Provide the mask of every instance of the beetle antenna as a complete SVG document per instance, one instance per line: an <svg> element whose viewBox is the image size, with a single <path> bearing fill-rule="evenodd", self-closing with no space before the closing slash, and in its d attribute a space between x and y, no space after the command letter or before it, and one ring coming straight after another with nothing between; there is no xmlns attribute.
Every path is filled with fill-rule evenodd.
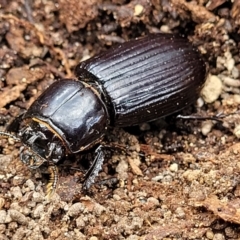
<svg viewBox="0 0 240 240"><path fill-rule="evenodd" d="M18 142L21 142L21 139L14 135L10 133L6 132L4 132L0 131L0 136L10 137L11 138Z"/></svg>
<svg viewBox="0 0 240 240"><path fill-rule="evenodd" d="M48 200L51 199L51 198L54 194L56 190L59 178L58 174L58 170L57 166L53 165L52 165L48 167L48 169L50 176L49 183L47 184L47 188L46 193L47 193L46 197Z"/></svg>

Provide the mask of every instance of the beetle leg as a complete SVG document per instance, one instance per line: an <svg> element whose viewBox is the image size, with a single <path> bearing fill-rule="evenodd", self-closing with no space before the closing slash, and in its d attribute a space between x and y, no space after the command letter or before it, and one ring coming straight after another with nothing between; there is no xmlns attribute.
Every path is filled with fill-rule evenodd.
<svg viewBox="0 0 240 240"><path fill-rule="evenodd" d="M214 116L207 116L193 115L195 114L189 115L185 115L187 116L181 115L177 115L177 117L175 118L180 119L195 120L211 120L220 122L224 122L223 121L222 119L227 116L221 113L219 114L218 114Z"/></svg>
<svg viewBox="0 0 240 240"><path fill-rule="evenodd" d="M58 181L59 179L58 173L58 169L56 165L50 165L48 168L49 174L50 172L50 176L49 183L47 185L47 191L46 191L47 193L46 198L49 199L52 197L56 190Z"/></svg>
<svg viewBox="0 0 240 240"><path fill-rule="evenodd" d="M103 145L99 145L95 151L96 155L94 160L91 166L87 172L85 176L85 179L83 185L83 189L89 189L90 187L94 182L95 177L96 177L101 169L104 159Z"/></svg>

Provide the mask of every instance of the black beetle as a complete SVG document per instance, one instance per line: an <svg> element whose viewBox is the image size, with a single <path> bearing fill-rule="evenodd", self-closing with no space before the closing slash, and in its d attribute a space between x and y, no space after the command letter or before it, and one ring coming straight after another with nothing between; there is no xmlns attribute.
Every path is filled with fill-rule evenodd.
<svg viewBox="0 0 240 240"><path fill-rule="evenodd" d="M7 131L0 134L11 137L23 143L20 152L20 159L31 168L37 168L45 162L49 162L51 177L48 193L51 195L55 190L58 178L56 165L66 154L74 154L90 148L100 142L110 125L120 127L135 125L169 115L182 109L195 101L206 78L206 66L198 51L184 38L169 34L163 34L159 33L126 42L79 64L75 70L76 79L62 79L53 83L42 93L25 113L17 118L8 126ZM96 149L96 156L91 167L86 175L84 187L89 188L101 168L103 160L102 145L100 145ZM8 133L15 132L16 136Z"/></svg>

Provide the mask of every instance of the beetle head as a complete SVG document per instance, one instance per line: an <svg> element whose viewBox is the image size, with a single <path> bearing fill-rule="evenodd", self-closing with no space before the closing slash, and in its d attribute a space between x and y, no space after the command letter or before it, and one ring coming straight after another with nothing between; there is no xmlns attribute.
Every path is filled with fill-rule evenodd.
<svg viewBox="0 0 240 240"><path fill-rule="evenodd" d="M24 145L20 151L20 157L23 163L27 164L31 168L36 168L40 166L45 162L56 163L62 159L65 154L65 149L60 139L51 131L49 129L46 125L40 123L32 120L29 125L20 129L19 134L21 141Z"/></svg>
<svg viewBox="0 0 240 240"><path fill-rule="evenodd" d="M35 169L41 166L45 162L53 163L54 164L58 162L62 159L65 154L65 149L60 139L45 125L31 119L19 125L19 129L17 131L18 136L7 132L0 132L0 135L12 138L16 141L21 143L24 145L20 149L20 158L22 162L32 169Z"/></svg>
<svg viewBox="0 0 240 240"><path fill-rule="evenodd" d="M61 141L45 124L41 124L41 122L37 122L30 119L30 121L25 122L22 124L18 124L18 120L7 129L14 132L19 136L6 132L0 132L0 135L3 136L13 138L15 142L20 142L22 145L20 149L20 157L21 161L25 164L31 169L35 169L41 166L45 162L49 163L50 180L47 187L47 197L50 198L55 192L58 180L58 171L55 165L65 154L65 149Z"/></svg>

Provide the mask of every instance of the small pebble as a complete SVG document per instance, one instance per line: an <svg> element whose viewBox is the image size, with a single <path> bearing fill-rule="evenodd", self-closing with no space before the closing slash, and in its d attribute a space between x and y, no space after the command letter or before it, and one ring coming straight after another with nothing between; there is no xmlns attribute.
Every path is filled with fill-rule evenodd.
<svg viewBox="0 0 240 240"><path fill-rule="evenodd" d="M140 217L133 217L131 221L131 225L133 229L141 229L141 228L143 224L143 219Z"/></svg>
<svg viewBox="0 0 240 240"><path fill-rule="evenodd" d="M211 130L213 126L213 122L210 120L202 122L202 124L201 131L204 136L207 136L208 134Z"/></svg>
<svg viewBox="0 0 240 240"><path fill-rule="evenodd" d="M18 224L16 222L12 222L8 224L8 229L12 231L18 228Z"/></svg>
<svg viewBox="0 0 240 240"><path fill-rule="evenodd" d="M12 192L14 199L21 199L23 195L22 194L21 190L19 186L15 187L13 187L12 190Z"/></svg>
<svg viewBox="0 0 240 240"><path fill-rule="evenodd" d="M233 131L234 135L238 138L240 138L240 125L236 125Z"/></svg>
<svg viewBox="0 0 240 240"><path fill-rule="evenodd" d="M157 206L158 204L159 206L159 200L153 197L149 197L147 200L147 202L151 203Z"/></svg>
<svg viewBox="0 0 240 240"><path fill-rule="evenodd" d="M98 238L94 236L93 236L88 239L90 240L98 240Z"/></svg>
<svg viewBox="0 0 240 240"><path fill-rule="evenodd" d="M118 173L120 179L127 179L128 177L128 165L126 161L122 160L121 160L117 166L116 168L116 172Z"/></svg>
<svg viewBox="0 0 240 240"><path fill-rule="evenodd" d="M135 4L134 12L134 16L138 16L141 15L144 9L142 5L138 4L136 6Z"/></svg>
<svg viewBox="0 0 240 240"><path fill-rule="evenodd" d="M74 204L69 208L68 215L72 217L79 215L82 211L83 212L85 208L83 204L79 202Z"/></svg>
<svg viewBox="0 0 240 240"><path fill-rule="evenodd" d="M119 201L121 198L119 195L115 194L113 194L113 199L117 201Z"/></svg>
<svg viewBox="0 0 240 240"><path fill-rule="evenodd" d="M209 229L206 233L206 237L209 239L213 239L214 237L214 233L210 230Z"/></svg>
<svg viewBox="0 0 240 240"><path fill-rule="evenodd" d="M237 229L236 231L234 227L226 227L224 231L225 231L225 233L226 237L234 239L235 238L236 240L237 236Z"/></svg>
<svg viewBox="0 0 240 240"><path fill-rule="evenodd" d="M190 153L186 153L180 152L182 153L178 153L178 156L183 159L183 162L187 164L189 163L193 163L196 162L196 158Z"/></svg>
<svg viewBox="0 0 240 240"><path fill-rule="evenodd" d="M187 216L186 215L182 208L180 207L179 206L176 210L176 214L179 219L183 219Z"/></svg>
<svg viewBox="0 0 240 240"><path fill-rule="evenodd" d="M232 70L232 75L236 80L239 76L239 72L238 68L234 66Z"/></svg>
<svg viewBox="0 0 240 240"><path fill-rule="evenodd" d="M106 211L106 208L101 205L97 203L94 205L94 211L97 216L99 216L104 212Z"/></svg>
<svg viewBox="0 0 240 240"><path fill-rule="evenodd" d="M40 203L44 201L44 196L42 195L38 192L34 192L32 198L33 198L33 202L35 202Z"/></svg>
<svg viewBox="0 0 240 240"><path fill-rule="evenodd" d="M7 172L8 172L8 166L11 164L12 160L12 156L8 155L1 155L0 153L0 171L4 173Z"/></svg>
<svg viewBox="0 0 240 240"><path fill-rule="evenodd" d="M240 104L240 95L236 94L233 96L234 101L236 104Z"/></svg>
<svg viewBox="0 0 240 240"><path fill-rule="evenodd" d="M36 218L40 218L44 213L44 208L43 204L39 204L35 209L32 214L33 217Z"/></svg>
<svg viewBox="0 0 240 240"><path fill-rule="evenodd" d="M200 97L197 99L197 107L199 108L203 107L204 103L203 99Z"/></svg>
<svg viewBox="0 0 240 240"><path fill-rule="evenodd" d="M218 77L214 75L209 75L203 88L201 92L202 97L206 103L211 103L218 99L222 91L222 82L219 77Z"/></svg>
<svg viewBox="0 0 240 240"><path fill-rule="evenodd" d="M81 218L83 217L81 216L77 218L76 221L76 225L78 229L81 229L85 227L86 225L85 221Z"/></svg>
<svg viewBox="0 0 240 240"><path fill-rule="evenodd" d="M231 87L240 87L240 80L237 80L232 78L228 76L221 76L221 78L224 84Z"/></svg>
<svg viewBox="0 0 240 240"><path fill-rule="evenodd" d="M226 65L227 68L230 73L232 71L235 64L235 62L233 58L229 59L228 58Z"/></svg>
<svg viewBox="0 0 240 240"><path fill-rule="evenodd" d="M164 25L163 25L160 27L160 31L166 33L170 33L171 31L169 27L170 26Z"/></svg>
<svg viewBox="0 0 240 240"><path fill-rule="evenodd" d="M19 211L10 209L9 211L8 209L8 214L6 219L6 221L8 217L8 222L16 221L18 223L22 225L27 225L28 221L26 217L20 212Z"/></svg>
<svg viewBox="0 0 240 240"><path fill-rule="evenodd" d="M178 164L176 163L172 163L174 164L171 164L169 168L171 170L169 171L176 172L178 171Z"/></svg>
<svg viewBox="0 0 240 240"><path fill-rule="evenodd" d="M6 219L7 214L5 210L0 210L0 224L4 224Z"/></svg>
<svg viewBox="0 0 240 240"><path fill-rule="evenodd" d="M28 179L25 184L26 184L26 185L32 192L35 188L35 186L32 180L30 179Z"/></svg>
<svg viewBox="0 0 240 240"><path fill-rule="evenodd" d="M198 179L201 173L201 170L188 170L184 172L183 177L187 179L187 180L191 182Z"/></svg>
<svg viewBox="0 0 240 240"><path fill-rule="evenodd" d="M227 69L230 73L231 72L235 64L235 62L233 58L232 59L232 54L228 51L227 50L224 54L225 58L226 58L224 64L224 65Z"/></svg>
<svg viewBox="0 0 240 240"><path fill-rule="evenodd" d="M225 239L224 235L220 233L216 233L213 238L213 240L225 240Z"/></svg>

